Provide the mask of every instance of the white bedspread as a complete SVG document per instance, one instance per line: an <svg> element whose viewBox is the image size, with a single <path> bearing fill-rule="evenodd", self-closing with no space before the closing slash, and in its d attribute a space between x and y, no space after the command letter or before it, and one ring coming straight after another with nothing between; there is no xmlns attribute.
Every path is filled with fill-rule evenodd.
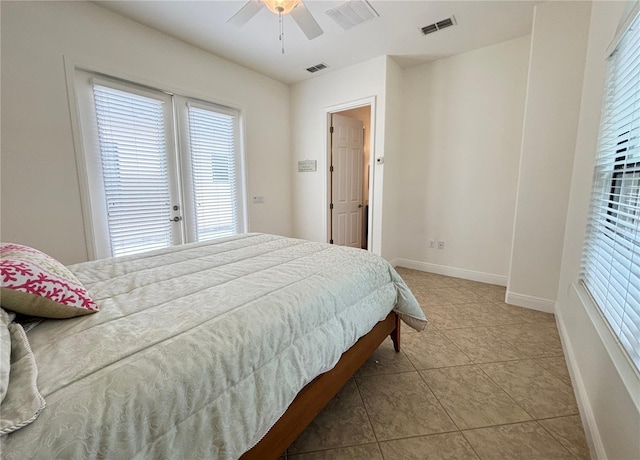
<svg viewBox="0 0 640 460"><path fill-rule="evenodd" d="M268 235L246 234L219 242L188 245L134 256L84 263L70 267L102 307L99 313L72 319L44 321L27 334L38 366L38 386L48 405L34 423L0 439L3 459L46 458L82 459L93 458L235 459L258 442L306 384L335 365L341 355L393 309L420 330L426 323L418 304L392 267L384 260L364 251Z"/></svg>

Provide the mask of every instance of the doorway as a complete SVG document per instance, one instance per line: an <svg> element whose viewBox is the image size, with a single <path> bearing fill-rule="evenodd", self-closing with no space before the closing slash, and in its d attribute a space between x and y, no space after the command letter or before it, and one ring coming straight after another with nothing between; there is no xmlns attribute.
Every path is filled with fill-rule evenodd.
<svg viewBox="0 0 640 460"><path fill-rule="evenodd" d="M369 203L371 168L371 104L358 107L329 113L330 136L328 153L329 173L329 212L328 227L329 241L334 244L369 249L370 225Z"/></svg>

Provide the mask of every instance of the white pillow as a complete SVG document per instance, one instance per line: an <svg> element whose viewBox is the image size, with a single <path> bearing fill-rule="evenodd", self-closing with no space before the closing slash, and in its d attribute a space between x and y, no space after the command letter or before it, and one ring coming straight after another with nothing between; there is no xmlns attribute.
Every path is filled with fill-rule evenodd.
<svg viewBox="0 0 640 460"><path fill-rule="evenodd" d="M75 276L65 266L55 259L31 247L15 244L1 243L0 248L0 301L3 308L27 315L49 318L68 318L97 312L100 308L92 299L89 293Z"/></svg>

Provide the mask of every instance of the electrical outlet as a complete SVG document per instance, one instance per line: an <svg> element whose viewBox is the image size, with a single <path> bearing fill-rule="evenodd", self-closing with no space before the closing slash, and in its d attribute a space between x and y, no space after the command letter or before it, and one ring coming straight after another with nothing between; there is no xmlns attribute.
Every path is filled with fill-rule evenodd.
<svg viewBox="0 0 640 460"><path fill-rule="evenodd" d="M264 202L264 197L262 196L253 196L253 204L263 204Z"/></svg>
<svg viewBox="0 0 640 460"><path fill-rule="evenodd" d="M438 249L444 249L445 245L445 242L443 241L438 241L437 245Z"/></svg>

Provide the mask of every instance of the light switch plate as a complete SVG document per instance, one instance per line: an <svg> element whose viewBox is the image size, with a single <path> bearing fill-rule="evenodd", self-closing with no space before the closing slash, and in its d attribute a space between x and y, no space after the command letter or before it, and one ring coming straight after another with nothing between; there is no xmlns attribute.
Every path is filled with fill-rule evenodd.
<svg viewBox="0 0 640 460"><path fill-rule="evenodd" d="M300 160L302 161L298 161L298 172L313 172L317 171L317 161L315 160Z"/></svg>

